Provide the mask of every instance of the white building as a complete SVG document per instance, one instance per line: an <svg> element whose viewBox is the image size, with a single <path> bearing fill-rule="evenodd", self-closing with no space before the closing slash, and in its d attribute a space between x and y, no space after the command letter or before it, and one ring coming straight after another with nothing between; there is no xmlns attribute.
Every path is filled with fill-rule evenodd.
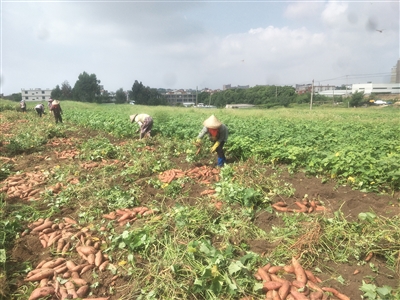
<svg viewBox="0 0 400 300"><path fill-rule="evenodd" d="M36 88L34 89L21 89L21 95L23 100L28 101L46 101L50 99L51 97L51 95L52 89L44 89Z"/></svg>
<svg viewBox="0 0 400 300"><path fill-rule="evenodd" d="M368 95L372 93L377 94L400 94L400 83L384 83L380 84L376 83L365 83L363 84L353 84L352 87L352 93L359 92L364 92L365 95Z"/></svg>

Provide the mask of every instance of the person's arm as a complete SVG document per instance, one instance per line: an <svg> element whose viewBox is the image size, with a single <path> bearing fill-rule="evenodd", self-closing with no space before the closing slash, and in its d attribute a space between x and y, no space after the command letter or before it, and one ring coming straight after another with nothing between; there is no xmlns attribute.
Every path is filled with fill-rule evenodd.
<svg viewBox="0 0 400 300"><path fill-rule="evenodd" d="M201 140L207 132L207 130L208 132L207 127L203 127L198 136L197 135L197 140Z"/></svg>

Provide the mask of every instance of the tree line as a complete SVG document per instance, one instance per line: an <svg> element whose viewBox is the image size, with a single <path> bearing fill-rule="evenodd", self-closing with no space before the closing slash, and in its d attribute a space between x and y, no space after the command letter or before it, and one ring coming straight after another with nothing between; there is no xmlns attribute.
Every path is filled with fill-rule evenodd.
<svg viewBox="0 0 400 300"><path fill-rule="evenodd" d="M103 89L96 75L83 72L79 76L73 87L66 81L54 88L51 93L52 99L67 100L71 100L83 102L106 103L113 102L119 104L126 103L133 100L136 104L147 105L168 105L168 102L162 92L162 89L150 88L135 80L130 90L126 92L121 88L114 93ZM260 107L268 108L276 106L282 106L287 107L293 103L299 104L306 103L310 103L311 93L297 94L294 87L290 86L257 86L246 89L235 88L211 93L205 91L198 94L197 99L197 103L202 103L219 107L224 107L228 104L251 104ZM342 102L343 98L339 96L334 99L314 93L313 98L313 103L329 103L333 101L338 102ZM364 95L359 93L354 93L349 100L350 106L360 106L366 103ZM21 94L14 94L6 98L16 101L21 100Z"/></svg>

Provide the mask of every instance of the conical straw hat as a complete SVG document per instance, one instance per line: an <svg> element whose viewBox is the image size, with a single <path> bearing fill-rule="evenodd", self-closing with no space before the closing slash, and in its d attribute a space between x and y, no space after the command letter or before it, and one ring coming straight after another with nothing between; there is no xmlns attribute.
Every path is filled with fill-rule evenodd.
<svg viewBox="0 0 400 300"><path fill-rule="evenodd" d="M137 115L138 114L133 114L135 115L131 115L130 118L131 123L133 123Z"/></svg>
<svg viewBox="0 0 400 300"><path fill-rule="evenodd" d="M222 124L213 114L212 116L211 116L203 122L203 125L208 128L215 129L219 128Z"/></svg>
<svg viewBox="0 0 400 300"><path fill-rule="evenodd" d="M51 103L54 105L58 105L60 102L57 100L55 100Z"/></svg>

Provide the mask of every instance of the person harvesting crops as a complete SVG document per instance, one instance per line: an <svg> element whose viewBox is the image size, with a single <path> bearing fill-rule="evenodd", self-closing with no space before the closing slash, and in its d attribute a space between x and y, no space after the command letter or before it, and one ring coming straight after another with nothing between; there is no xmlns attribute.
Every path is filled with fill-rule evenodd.
<svg viewBox="0 0 400 300"><path fill-rule="evenodd" d="M20 103L20 107L22 112L26 112L26 104L25 100L21 100Z"/></svg>
<svg viewBox="0 0 400 300"><path fill-rule="evenodd" d="M204 136L208 134L210 141L214 144L211 148L211 153L217 152L218 157L217 166L222 167L225 163L226 159L225 154L223 148L224 144L227 142L228 136L228 128L223 124L213 115L206 119L203 123L203 128L200 132L198 136L195 144L199 147L201 146L201 141Z"/></svg>
<svg viewBox="0 0 400 300"><path fill-rule="evenodd" d="M35 106L35 110L39 116L40 117L42 117L42 113L43 115L45 111L43 110L45 109L43 104L41 103Z"/></svg>
<svg viewBox="0 0 400 300"><path fill-rule="evenodd" d="M141 127L135 132L139 132L140 130L140 139L142 139L144 137L150 137L153 124L153 120L151 116L147 114L141 113L143 114L139 114L131 115L130 118L131 123L135 122Z"/></svg>
<svg viewBox="0 0 400 300"><path fill-rule="evenodd" d="M57 100L53 100L52 103L50 110L53 114L55 118L56 124L59 122L62 123L62 116L61 118L62 110L60 104L61 103Z"/></svg>

